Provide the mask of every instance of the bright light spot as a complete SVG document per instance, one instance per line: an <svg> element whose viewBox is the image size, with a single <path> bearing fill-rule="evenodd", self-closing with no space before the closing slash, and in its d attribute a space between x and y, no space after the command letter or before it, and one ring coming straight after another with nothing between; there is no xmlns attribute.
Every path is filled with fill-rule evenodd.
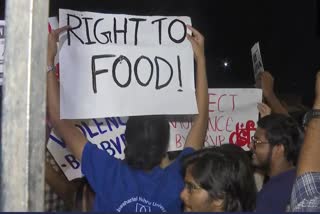
<svg viewBox="0 0 320 214"><path fill-rule="evenodd" d="M228 62L224 62L224 66L227 67L228 66Z"/></svg>

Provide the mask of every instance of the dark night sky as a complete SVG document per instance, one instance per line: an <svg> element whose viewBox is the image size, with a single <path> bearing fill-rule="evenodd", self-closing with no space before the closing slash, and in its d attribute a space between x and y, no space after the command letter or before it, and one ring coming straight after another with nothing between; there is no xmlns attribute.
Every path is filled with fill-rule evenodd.
<svg viewBox="0 0 320 214"><path fill-rule="evenodd" d="M113 13L121 13L139 15L186 15L192 18L193 25L206 36L206 50L208 69L209 87L251 87L254 83L250 52L251 46L259 40L265 69L270 70L275 78L276 90L282 93L291 93L303 96L305 104L310 105L314 94L314 78L316 70L320 68L320 29L319 25L320 19L320 5L319 0L300 0L296 1L282 0L257 1L253 0L240 1L234 0L213 1L205 0L92 0L79 0L75 1L67 0L51 0L51 15L57 14L57 8L65 8L79 10ZM231 62L231 68L226 70L222 65L224 58ZM3 17L4 0L0 0L0 18Z"/></svg>

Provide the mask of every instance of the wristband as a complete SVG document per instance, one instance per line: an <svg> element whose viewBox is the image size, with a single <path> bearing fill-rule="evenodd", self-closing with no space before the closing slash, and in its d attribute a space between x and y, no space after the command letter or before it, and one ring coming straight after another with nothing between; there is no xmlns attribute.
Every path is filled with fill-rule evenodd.
<svg viewBox="0 0 320 214"><path fill-rule="evenodd" d="M47 66L47 72L55 72L56 71L55 66Z"/></svg>
<svg viewBox="0 0 320 214"><path fill-rule="evenodd" d="M304 115L303 122L303 126L307 126L307 125L311 119L316 118L320 118L320 109L313 109L309 111Z"/></svg>

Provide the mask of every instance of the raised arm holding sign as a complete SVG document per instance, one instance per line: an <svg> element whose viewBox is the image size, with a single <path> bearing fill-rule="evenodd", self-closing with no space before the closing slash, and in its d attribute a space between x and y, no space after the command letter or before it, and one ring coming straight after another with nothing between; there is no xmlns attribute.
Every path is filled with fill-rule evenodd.
<svg viewBox="0 0 320 214"><path fill-rule="evenodd" d="M203 146L205 140L208 123L208 111L209 105L208 88L206 72L206 64L204 54L204 37L195 29L190 26L187 26L191 29L194 36L193 37L188 35L188 38L192 45L194 51L194 55L197 63L196 92L197 101L199 113L194 119L192 126L187 138L186 142L185 147L191 147L196 150L201 149Z"/></svg>
<svg viewBox="0 0 320 214"><path fill-rule="evenodd" d="M181 211L181 202L179 195L183 187L183 179L180 173L181 167L179 159L184 156L203 146L208 120L208 90L205 66L204 45L204 39L202 35L192 27L188 27L194 35L188 37L194 51L194 56L197 63L197 89L196 94L199 113L194 119L194 122L187 138L186 148L185 148L175 162L166 169L160 169L159 165L167 150L169 138L169 125L167 120L159 116L137 116L128 118L125 134L126 139L125 158L124 162L113 157L106 152L99 149L94 145L87 141L85 137L74 125L71 121L60 119L60 113L59 86L53 72L48 72L47 82L48 88L48 113L53 126L77 159L81 160L82 171L85 176L96 193L96 198L94 208L95 211L104 211L133 212L148 211L152 212ZM53 31L49 34L48 43L48 66L53 66L54 61L54 57L57 51L56 42L59 34L69 27L64 27Z"/></svg>
<svg viewBox="0 0 320 214"><path fill-rule="evenodd" d="M48 96L47 94L48 113L50 120L53 125L55 129L63 139L66 142L70 142L68 146L72 153L75 155L78 160L81 160L82 151L87 141L81 132L75 127L71 121L65 120L60 120L60 105L59 86L55 74L54 70L49 70L47 77L47 90ZM57 44L58 37L60 33L67 30L70 26L65 26L65 27L54 30L49 33L48 40L48 48L47 63L48 67L55 67L54 59L55 61L55 56L57 52Z"/></svg>
<svg viewBox="0 0 320 214"><path fill-rule="evenodd" d="M275 114L276 113L280 113L288 115L288 111L283 107L280 101L277 97L274 92L274 79L270 73L270 72L264 70L261 54L259 42L257 42L251 49L252 58L254 74L255 79L256 83L256 87L261 88L263 91L263 96L266 102ZM263 110L261 105L259 106L258 107L260 112Z"/></svg>

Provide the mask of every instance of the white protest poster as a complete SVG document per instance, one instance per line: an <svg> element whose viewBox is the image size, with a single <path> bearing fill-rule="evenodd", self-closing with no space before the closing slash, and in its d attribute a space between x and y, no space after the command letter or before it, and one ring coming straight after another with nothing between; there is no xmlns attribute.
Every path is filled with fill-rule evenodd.
<svg viewBox="0 0 320 214"><path fill-rule="evenodd" d="M245 150L249 150L250 139L253 135L256 129L256 123L258 119L258 114L257 103L262 101L262 89L209 89L209 117L207 134L205 142L205 146L219 146L228 143L235 144L241 147ZM169 151L179 150L183 149L187 135L191 127L191 120L187 119L182 122L176 121L170 121L171 129Z"/></svg>
<svg viewBox="0 0 320 214"><path fill-rule="evenodd" d="M72 28L60 36L60 51L59 55L60 73L61 118L70 119L97 118L119 116L175 114L197 114L194 83L194 64L192 46L186 37L187 31L186 24L192 25L190 17L139 16L82 12L60 9L59 14L59 27L68 25Z"/></svg>
<svg viewBox="0 0 320 214"><path fill-rule="evenodd" d="M101 149L107 152L111 155L122 160L124 157L125 139L124 134L127 117L113 117L111 118L106 118L86 120L78 121L76 125L79 129L90 142L97 145L99 149ZM47 147L54 158L57 164L64 173L68 180L72 180L76 178L82 177L80 162L74 157L66 147L65 143L57 136L51 131Z"/></svg>
<svg viewBox="0 0 320 214"><path fill-rule="evenodd" d="M256 80L259 74L260 73L264 71L264 69L262 59L260 48L259 42L258 42L254 44L254 45L251 49L252 61L253 63L254 75L255 78Z"/></svg>
<svg viewBox="0 0 320 214"><path fill-rule="evenodd" d="M4 59L5 43L5 22L4 20L0 20L0 85L4 84L3 83L4 64Z"/></svg>

